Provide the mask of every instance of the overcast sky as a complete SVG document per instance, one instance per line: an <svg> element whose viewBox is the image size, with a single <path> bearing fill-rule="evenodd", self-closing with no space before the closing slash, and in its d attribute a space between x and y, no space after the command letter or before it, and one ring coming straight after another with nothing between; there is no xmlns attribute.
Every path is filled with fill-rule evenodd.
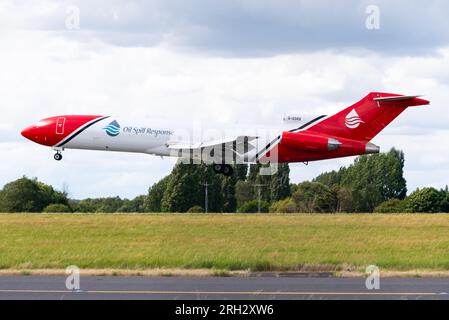
<svg viewBox="0 0 449 320"><path fill-rule="evenodd" d="M35 177L60 189L65 185L73 198L112 196L132 197L146 193L148 186L170 173L174 161L146 155L65 150L63 162L54 161L51 149L36 145L19 136L21 129L45 117L60 114L130 114L145 118L151 126L151 118L170 117L234 122L279 123L284 113L331 114L358 100L372 90L406 94L422 94L431 101L431 106L409 109L372 141L386 151L393 146L405 152L405 174L409 190L426 186L444 187L449 181L449 36L449 1L282 1L278 0L174 1L33 1L1 0L0 5L0 151L2 155L0 170L0 186L23 175ZM310 179L325 170L337 169L352 162L354 158L291 165L293 183ZM373 22L378 8L379 19Z"/></svg>

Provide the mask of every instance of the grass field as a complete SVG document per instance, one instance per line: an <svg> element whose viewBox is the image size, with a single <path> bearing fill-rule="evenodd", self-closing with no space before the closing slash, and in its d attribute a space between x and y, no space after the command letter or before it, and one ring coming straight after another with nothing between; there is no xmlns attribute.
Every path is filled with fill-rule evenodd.
<svg viewBox="0 0 449 320"><path fill-rule="evenodd" d="M309 268L338 270L352 268L360 270L371 264L390 270L449 270L449 215L217 215L84 215L0 214L0 269L11 269L63 268L74 264L82 268L144 269L151 268L211 268L223 270L294 270Z"/></svg>

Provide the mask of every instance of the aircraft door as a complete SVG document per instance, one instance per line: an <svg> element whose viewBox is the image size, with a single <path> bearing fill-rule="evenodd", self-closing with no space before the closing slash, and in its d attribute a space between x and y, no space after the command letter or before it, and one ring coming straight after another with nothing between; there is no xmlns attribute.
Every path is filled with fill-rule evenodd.
<svg viewBox="0 0 449 320"><path fill-rule="evenodd" d="M57 119L56 126L56 134L59 135L63 135L64 133L64 129L66 118L64 117L60 117Z"/></svg>

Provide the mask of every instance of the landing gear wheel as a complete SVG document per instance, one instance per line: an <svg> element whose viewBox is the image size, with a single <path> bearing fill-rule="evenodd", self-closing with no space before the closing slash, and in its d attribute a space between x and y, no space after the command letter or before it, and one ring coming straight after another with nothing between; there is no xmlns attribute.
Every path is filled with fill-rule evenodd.
<svg viewBox="0 0 449 320"><path fill-rule="evenodd" d="M231 165L227 164L214 164L213 167L214 172L217 173L222 174L226 176L231 176L233 173L233 169Z"/></svg>
<svg viewBox="0 0 449 320"><path fill-rule="evenodd" d="M233 173L233 168L229 165L224 165L222 171L223 174L228 177L232 175Z"/></svg>
<svg viewBox="0 0 449 320"><path fill-rule="evenodd" d="M214 172L217 173L223 173L223 168L224 166L220 164L214 164L213 167Z"/></svg>
<svg viewBox="0 0 449 320"><path fill-rule="evenodd" d="M58 152L58 154L57 152L54 156L54 159L57 161L61 161L62 159L62 154Z"/></svg>

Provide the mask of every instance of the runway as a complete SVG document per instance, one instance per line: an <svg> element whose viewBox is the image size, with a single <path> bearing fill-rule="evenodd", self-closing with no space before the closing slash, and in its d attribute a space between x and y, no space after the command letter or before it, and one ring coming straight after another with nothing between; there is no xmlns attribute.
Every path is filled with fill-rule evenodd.
<svg viewBox="0 0 449 320"><path fill-rule="evenodd" d="M449 278L386 278L380 280L380 290L366 290L364 278L317 278L237 277L135 277L107 276L82 276L80 280L80 291L74 292L66 289L65 284L66 278L61 276L0 276L0 300L25 299L59 300L126 299L237 299L268 300L277 299L314 300L329 299L333 300L352 299L374 300L383 299L442 299L449 300Z"/></svg>

